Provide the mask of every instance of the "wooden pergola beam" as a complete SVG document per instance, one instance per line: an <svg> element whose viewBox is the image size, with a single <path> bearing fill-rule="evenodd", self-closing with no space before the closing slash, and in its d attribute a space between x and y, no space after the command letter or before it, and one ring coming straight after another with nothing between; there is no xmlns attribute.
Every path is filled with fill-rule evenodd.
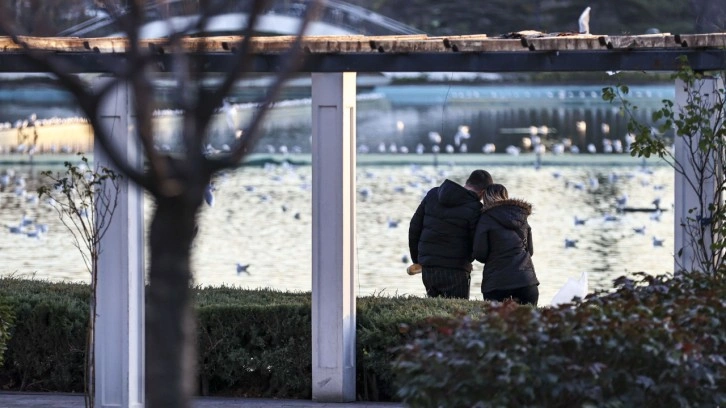
<svg viewBox="0 0 726 408"><path fill-rule="evenodd" d="M516 52L529 50L546 51L573 51L619 49L637 50L698 49L723 50L726 46L726 33L673 35L664 34L615 36L599 35L538 35L525 33L517 38L494 38L484 34L459 36L431 37L424 35L374 36L308 36L303 39L303 46L308 53L317 54L374 53L411 53L490 52ZM67 52L124 53L128 47L126 38L19 37L33 49L58 53ZM242 38L235 36L217 36L213 37L187 37L180 42L184 52L231 52ZM295 38L291 36L275 36L271 37L256 37L252 39L252 53L261 54L279 53L289 49ZM17 52L22 49L9 37L0 37L0 54ZM170 45L166 38L141 40L141 44L162 51Z"/></svg>

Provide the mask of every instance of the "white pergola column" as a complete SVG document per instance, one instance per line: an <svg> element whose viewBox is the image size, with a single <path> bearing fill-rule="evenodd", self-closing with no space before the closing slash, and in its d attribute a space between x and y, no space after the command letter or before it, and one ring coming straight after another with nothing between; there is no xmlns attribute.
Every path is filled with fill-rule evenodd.
<svg viewBox="0 0 726 408"><path fill-rule="evenodd" d="M355 374L356 338L356 275L357 269L356 248L356 214L355 209L356 195L356 72L312 74L312 169L313 175L312 204L312 398L317 401L342 402L354 401L356 394Z"/></svg>
<svg viewBox="0 0 726 408"><path fill-rule="evenodd" d="M707 229L704 233L704 244L694 243L699 237L689 233L686 226L689 218L694 219L699 212L688 213L692 209L708 208L721 186L724 175L720 173L712 174L701 174L694 166L693 159L699 157L695 164L713 161L714 157L707 157L699 156L698 143L700 135L692 135L692 140L688 144L686 138L675 136L675 160L683 168L683 173L676 171L674 183L675 195L674 212L674 235L675 273L687 270L704 270L703 265L700 265L694 251L695 246L711 245L711 234ZM705 78L700 80L696 80L692 88L687 89L684 81L677 79L675 83L675 111L678 112L688 104L689 95L697 90L703 103L713 106L717 101L719 89L724 89L724 81L720 78ZM701 198L687 180L697 182L703 176L701 186L704 192Z"/></svg>
<svg viewBox="0 0 726 408"><path fill-rule="evenodd" d="M103 408L110 407L144 407L144 300L145 280L143 256L144 245L143 226L143 191L126 178L121 178L118 204L108 229L102 240L98 267L96 332L95 337L95 406ZM103 123L110 131L119 152L141 168L143 164L141 152L136 143L136 138L130 137L130 131L134 124L130 116L131 104L127 87L119 87L110 93L102 108ZM94 143L94 164L113 168L99 143Z"/></svg>

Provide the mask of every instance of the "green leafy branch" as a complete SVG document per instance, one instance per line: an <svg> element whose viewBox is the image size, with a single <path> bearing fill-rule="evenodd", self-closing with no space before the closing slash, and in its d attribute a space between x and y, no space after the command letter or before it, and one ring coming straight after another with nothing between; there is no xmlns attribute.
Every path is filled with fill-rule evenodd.
<svg viewBox="0 0 726 408"><path fill-rule="evenodd" d="M705 89L708 77L691 69L686 58L681 57L681 67L673 76L684 88L685 101L681 106L676 106L672 100L663 100L661 108L654 111L650 118L654 126L642 123L636 115L638 108L627 99L629 88L624 84L603 88L603 100L610 102L619 102L621 113L628 117L628 130L634 137L630 152L632 156L649 157L656 155L664 160L682 176L687 188L698 200L699 205L688 209L688 216L680 222L689 241L688 245L694 252L694 260L701 270L710 272L722 270L726 272L726 243L723 239L726 234L726 206L723 199L723 193L726 188L726 126L725 122L726 108L726 96L722 81L719 89ZM678 142L678 152L670 149L670 133ZM684 248L680 248L677 255L682 255Z"/></svg>

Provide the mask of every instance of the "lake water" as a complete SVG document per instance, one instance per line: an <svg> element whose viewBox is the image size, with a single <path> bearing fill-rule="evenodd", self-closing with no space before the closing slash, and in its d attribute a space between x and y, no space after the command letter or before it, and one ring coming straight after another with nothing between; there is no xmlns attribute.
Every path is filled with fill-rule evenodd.
<svg viewBox="0 0 726 408"><path fill-rule="evenodd" d="M646 163L623 154L605 153L604 139L625 141L625 125L614 107L599 101L600 86L576 87L507 87L439 86L393 87L379 87L359 101L357 124L359 150L358 179L357 286L359 294L396 294L425 295L420 276L406 275L408 222L425 191L449 178L462 183L472 168L484 168L509 189L510 195L530 201L534 207L531 222L535 252L533 259L540 282L541 304L546 304L567 279L589 271L591 289L609 289L614 278L640 271L657 274L673 271L673 170L653 159ZM256 157L274 152L276 159L288 158L293 163L246 166L218 177L215 206L202 209L200 231L193 256L196 283L203 285L231 285L307 291L311 288L311 168L309 164L310 138L310 109L305 100L282 104L272 112ZM3 259L0 275L87 281L89 276L76 249L51 208L19 195L11 188L0 191L0 255ZM540 136L549 149L567 139L583 153L543 154L541 166L522 142L532 126L549 130ZM663 98L672 98L672 85L633 88L644 108L643 116ZM49 232L38 239L10 233L9 226L16 225L23 215L49 226ZM665 210L656 220L650 212L616 213L616 200L627 194L629 207L651 207L657 197ZM174 145L176 117L162 114L158 119L160 143ZM39 167L5 165L0 171L11 169L24 176L30 192L38 181ZM447 144L459 151L455 138L460 126L468 126L470 138L464 139L469 153L443 153ZM210 136L210 143L218 149L228 142L224 116ZM480 153L489 142L501 153L510 145L524 149L519 156ZM480 299L481 265L476 263L472 279L472 297ZM441 153L433 156L429 132L439 132ZM236 263L250 263L250 275L236 275ZM242 124L248 112L240 106L233 118ZM597 149L595 154L585 153L590 143ZM577 240L575 247L566 247L565 240ZM424 146L425 154L414 153L419 144ZM662 246L654 245L653 238L665 240ZM587 220L576 226L575 217ZM409 153L400 153L402 145Z"/></svg>

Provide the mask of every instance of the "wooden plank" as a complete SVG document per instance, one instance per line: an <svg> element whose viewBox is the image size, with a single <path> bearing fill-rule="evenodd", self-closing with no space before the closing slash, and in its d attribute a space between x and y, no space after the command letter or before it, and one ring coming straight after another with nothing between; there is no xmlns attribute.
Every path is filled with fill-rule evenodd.
<svg viewBox="0 0 726 408"><path fill-rule="evenodd" d="M574 35L551 36L531 38L524 38L522 42L529 50L546 51L571 50L590 50L603 48L599 36L582 34L572 34Z"/></svg>
<svg viewBox="0 0 726 408"><path fill-rule="evenodd" d="M720 33L694 34L682 34L673 36L674 42L683 47L696 48L714 48L726 49L726 32Z"/></svg>
<svg viewBox="0 0 726 408"><path fill-rule="evenodd" d="M449 42L451 50L457 52L479 52L502 51L522 51L527 49L522 44L521 39L496 39L488 38L486 39L467 39L461 40L453 39L449 39Z"/></svg>
<svg viewBox="0 0 726 408"><path fill-rule="evenodd" d="M415 40L404 39L402 40L390 40L383 38L385 39L371 40L370 43L371 48L378 52L399 53L424 52L446 52L447 50L444 44L443 40L436 39L432 40L427 39Z"/></svg>
<svg viewBox="0 0 726 408"><path fill-rule="evenodd" d="M660 34L638 35L616 36L603 36L601 42L609 49L625 49L648 48L669 48L677 46L672 37L669 33L662 33Z"/></svg>

